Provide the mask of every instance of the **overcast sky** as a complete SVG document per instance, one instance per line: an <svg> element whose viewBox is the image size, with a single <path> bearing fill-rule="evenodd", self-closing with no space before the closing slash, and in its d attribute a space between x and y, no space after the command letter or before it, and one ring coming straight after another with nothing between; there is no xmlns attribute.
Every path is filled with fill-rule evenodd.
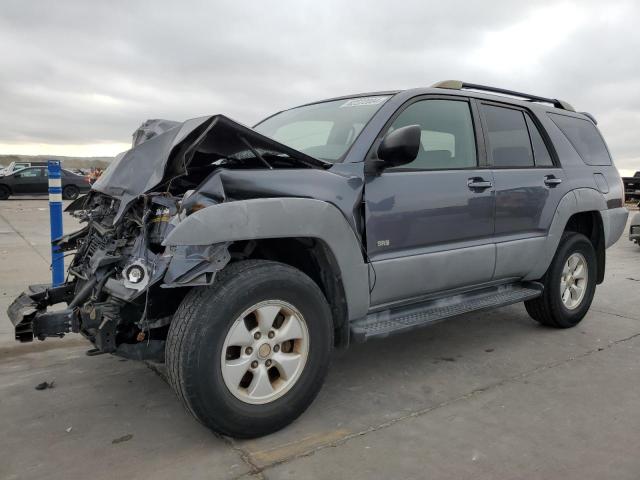
<svg viewBox="0 0 640 480"><path fill-rule="evenodd" d="M57 1L0 1L0 153L76 155L113 155L129 147L132 131L147 118L183 119L221 112L250 125L271 112L316 99L365 91L427 86L441 79L460 79L560 98L595 115L621 172L640 171L640 2L628 1L448 1L265 0L259 1Z"/></svg>

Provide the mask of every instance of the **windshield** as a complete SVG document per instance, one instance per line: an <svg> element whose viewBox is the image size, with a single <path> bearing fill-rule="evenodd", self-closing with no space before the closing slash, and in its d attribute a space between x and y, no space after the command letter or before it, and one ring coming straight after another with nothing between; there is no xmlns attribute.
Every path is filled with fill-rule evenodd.
<svg viewBox="0 0 640 480"><path fill-rule="evenodd" d="M358 97L318 103L287 110L270 117L254 127L256 131L290 147L313 157L333 162L340 160L347 151L374 113L391 97L387 95Z"/></svg>

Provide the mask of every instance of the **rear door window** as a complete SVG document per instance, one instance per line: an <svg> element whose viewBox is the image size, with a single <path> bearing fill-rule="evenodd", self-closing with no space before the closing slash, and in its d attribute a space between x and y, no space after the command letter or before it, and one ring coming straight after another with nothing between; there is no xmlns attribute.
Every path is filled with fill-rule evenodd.
<svg viewBox="0 0 640 480"><path fill-rule="evenodd" d="M486 125L489 143L489 156L493 166L500 168L521 168L534 166L534 157L526 121L523 112L519 110L483 104L482 109Z"/></svg>
<svg viewBox="0 0 640 480"><path fill-rule="evenodd" d="M559 114L549 113L549 117L555 123L572 145L584 162L589 165L611 165L611 159L603 139L596 127L591 121Z"/></svg>

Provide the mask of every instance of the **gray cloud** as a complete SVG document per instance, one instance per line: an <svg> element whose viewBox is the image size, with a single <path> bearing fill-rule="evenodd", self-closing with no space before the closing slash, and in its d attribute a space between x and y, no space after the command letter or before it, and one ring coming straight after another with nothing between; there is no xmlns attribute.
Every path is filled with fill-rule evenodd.
<svg viewBox="0 0 640 480"><path fill-rule="evenodd" d="M596 115L620 168L640 169L640 118L640 34L637 30L640 8L633 2L580 2L576 4L547 1L514 2L510 1L423 1L397 2L268 0L260 2L166 2L4 1L0 9L0 106L0 143L83 144L129 142L131 132L146 118L184 119L204 114L225 113L249 125L271 112L316 99L362 91L424 86L445 78L457 78L562 98Z"/></svg>

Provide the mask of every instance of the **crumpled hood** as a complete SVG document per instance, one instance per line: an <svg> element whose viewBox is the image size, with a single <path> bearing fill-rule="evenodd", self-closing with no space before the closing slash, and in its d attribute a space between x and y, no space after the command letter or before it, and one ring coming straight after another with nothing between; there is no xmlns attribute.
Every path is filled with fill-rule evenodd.
<svg viewBox="0 0 640 480"><path fill-rule="evenodd" d="M100 192L120 200L120 206L116 219L122 214L130 202L142 194L157 189L171 180L186 173L190 162L196 152L206 153L214 159L251 157L265 152L284 156L303 167L326 168L332 164L314 158L280 143L222 115L215 115L191 119L181 123L164 120L151 120L146 122L134 133L133 148L118 155L100 178L93 184L93 190Z"/></svg>

